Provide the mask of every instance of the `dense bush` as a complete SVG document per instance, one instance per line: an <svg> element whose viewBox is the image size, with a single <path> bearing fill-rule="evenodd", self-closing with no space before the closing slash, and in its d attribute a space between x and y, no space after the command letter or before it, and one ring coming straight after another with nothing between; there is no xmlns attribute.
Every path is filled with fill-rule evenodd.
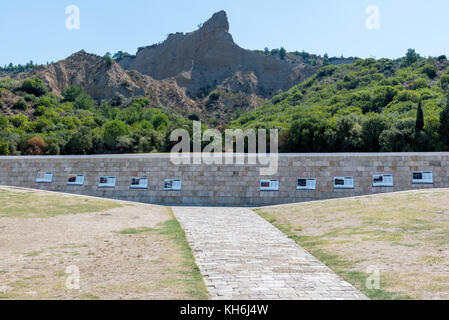
<svg viewBox="0 0 449 320"><path fill-rule="evenodd" d="M0 155L6 156L4 155L9 155L9 147L7 142L0 142Z"/></svg>
<svg viewBox="0 0 449 320"><path fill-rule="evenodd" d="M22 91L17 91L17 95L21 98L13 107L22 112L30 106L34 110L29 119L24 113L8 117L0 115L0 142L8 144L9 154L88 154L122 152L155 152L168 149L170 143L169 138L170 130L181 127L188 128L190 122L170 113L165 107L151 108L149 98L141 97L117 106L112 106L108 104L97 105L81 86L71 86L64 89L62 93L62 99L50 93L37 97L28 93L30 98L28 105L24 100ZM0 83L5 83L4 79L0 79ZM10 90L13 96L12 88L3 90Z"/></svg>
<svg viewBox="0 0 449 320"><path fill-rule="evenodd" d="M118 139L123 136L127 135L129 133L129 129L125 123L119 120L113 120L105 124L104 129L104 142L106 146L112 150L116 149L118 145Z"/></svg>
<svg viewBox="0 0 449 320"><path fill-rule="evenodd" d="M413 50L409 50L404 58L394 61L386 59L360 59L351 64L331 65L322 68L313 76L287 91L276 96L256 110L242 115L229 124L229 128L256 128L262 125L266 128L278 128L280 132L280 149L286 152L313 152L356 151L370 152L389 151L427 151L449 149L449 110L442 111L445 104L445 97L449 92L449 74L446 60L441 60L439 65L434 58L423 58Z"/></svg>
<svg viewBox="0 0 449 320"><path fill-rule="evenodd" d="M0 116L0 130L4 130L7 129L9 125L9 121L8 117L4 116Z"/></svg>
<svg viewBox="0 0 449 320"><path fill-rule="evenodd" d="M440 121L438 131L441 141L445 150L449 150L449 99L448 99L445 107L441 113L440 116Z"/></svg>
<svg viewBox="0 0 449 320"><path fill-rule="evenodd" d="M23 99L19 99L15 104L14 102L13 108L19 110L24 111L28 109L28 105L27 104Z"/></svg>
<svg viewBox="0 0 449 320"><path fill-rule="evenodd" d="M27 93L31 94L37 97L44 95L49 91L41 79L35 78L33 79L28 79L24 80L20 89Z"/></svg>
<svg viewBox="0 0 449 320"><path fill-rule="evenodd" d="M426 64L422 69L422 73L426 74L429 78L433 79L435 78L437 74L437 70L435 66L430 64Z"/></svg>
<svg viewBox="0 0 449 320"><path fill-rule="evenodd" d="M43 139L39 137L34 137L30 139L29 139L26 144L26 151L28 155L43 155L45 152L46 145Z"/></svg>

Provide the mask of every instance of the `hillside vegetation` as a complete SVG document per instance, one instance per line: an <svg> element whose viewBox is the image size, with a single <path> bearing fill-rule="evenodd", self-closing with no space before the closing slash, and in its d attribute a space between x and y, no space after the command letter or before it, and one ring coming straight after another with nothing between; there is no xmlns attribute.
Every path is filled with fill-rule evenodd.
<svg viewBox="0 0 449 320"><path fill-rule="evenodd" d="M449 128L447 98L449 79L449 62L445 56L437 58L422 58L413 50L409 50L406 57L395 61L386 59L360 59L351 64L329 65L322 68L311 78L276 96L255 111L243 115L229 124L231 128L280 128L280 144L282 151L297 152L360 151L423 151L444 150L449 148L448 132ZM418 111L420 104L422 113Z"/></svg>
<svg viewBox="0 0 449 320"><path fill-rule="evenodd" d="M136 98L126 105L115 106L105 103L98 105L81 87L75 86L67 87L62 93L62 98L50 93L48 89L40 79L27 79L22 82L8 78L2 78L0 82L0 106L7 115L0 117L0 155L33 155L119 153L144 153L165 150L169 148L169 133L176 128L189 128L189 121L173 114L163 107L153 108L148 106L149 102L147 98ZM7 103L13 108L5 108Z"/></svg>
<svg viewBox="0 0 449 320"><path fill-rule="evenodd" d="M449 150L449 62L445 56L434 58L422 58L411 48L404 58L396 60L355 59L354 63L333 65L325 59L320 61L324 65L313 76L266 102L258 99L259 109L239 115L240 110L245 110L245 99L241 99L241 105L228 105L228 114L238 114L235 120L226 125L212 122L208 124L222 131L227 128L280 128L280 152L357 152L430 151ZM169 135L174 129L181 128L192 130L191 121L208 118L194 113L183 117L169 108L154 102L151 97L135 97L128 101L103 103L94 101L81 86L71 85L62 90L61 95L52 92L42 80L35 78L21 80L5 77L0 79L0 145L0 155L40 154L142 153L146 152L169 151L171 146ZM211 116L215 115L213 104L226 99L225 91L215 90L209 96L211 108L207 103L205 112Z"/></svg>

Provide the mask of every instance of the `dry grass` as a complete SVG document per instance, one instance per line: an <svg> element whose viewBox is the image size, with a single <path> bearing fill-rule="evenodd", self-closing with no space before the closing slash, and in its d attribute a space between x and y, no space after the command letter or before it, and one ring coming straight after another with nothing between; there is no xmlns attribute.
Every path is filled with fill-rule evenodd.
<svg viewBox="0 0 449 320"><path fill-rule="evenodd" d="M374 299L449 299L449 189L438 189L436 190L416 191L305 203L256 209L259 214L272 223L302 246L367 295ZM369 275L368 269L372 265L380 270L381 288L370 290L366 288L366 280Z"/></svg>
<svg viewBox="0 0 449 320"><path fill-rule="evenodd" d="M104 211L115 208L119 208L124 205L113 201L94 198L82 197L40 192L28 190L10 189L3 187L0 190L0 217L19 218L43 218L61 215L87 213Z"/></svg>
<svg viewBox="0 0 449 320"><path fill-rule="evenodd" d="M208 293L182 229L169 208L117 201L78 197L73 197L51 193L2 189L2 204L9 208L8 217L0 217L0 299L81 299L85 300L104 299L209 299ZM69 276L66 272L69 266L78 266L80 274L80 290L67 289L66 282ZM58 204L70 202L71 206L58 211ZM28 204L28 210L22 208L30 197L39 199ZM12 207L21 207L23 211L18 215ZM51 214L45 214L47 207L53 207ZM89 211L82 205L88 200Z"/></svg>

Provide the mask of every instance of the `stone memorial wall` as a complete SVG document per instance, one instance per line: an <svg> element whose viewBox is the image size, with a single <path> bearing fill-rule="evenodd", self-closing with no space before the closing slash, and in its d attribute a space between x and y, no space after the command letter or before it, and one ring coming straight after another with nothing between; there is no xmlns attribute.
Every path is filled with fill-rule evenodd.
<svg viewBox="0 0 449 320"><path fill-rule="evenodd" d="M190 164L176 165L171 162L169 155L108 155L86 156L12 157L0 157L0 185L14 186L149 203L173 205L260 206L307 201L427 188L449 188L449 153L412 153L358 154L280 154L278 160L278 172L272 176L260 176L261 165L257 164Z"/></svg>

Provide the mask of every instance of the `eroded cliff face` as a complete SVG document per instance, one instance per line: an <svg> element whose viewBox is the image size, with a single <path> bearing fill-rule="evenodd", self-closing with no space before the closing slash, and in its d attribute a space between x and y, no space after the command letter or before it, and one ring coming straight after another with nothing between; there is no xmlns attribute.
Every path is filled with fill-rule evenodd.
<svg viewBox="0 0 449 320"><path fill-rule="evenodd" d="M225 12L221 11L215 14L197 30L188 34L178 33L169 35L166 41L158 45L149 46L138 51L136 57L127 57L120 62L121 66L126 69L136 70L157 80L174 79L179 86L185 88L188 95L195 97L205 91L207 92L220 87L236 92L243 92L247 94L254 94L264 97L269 97L281 90L286 90L312 73L314 69L309 66L291 64L272 56L267 56L241 48L234 42L229 30L229 23Z"/></svg>
<svg viewBox="0 0 449 320"><path fill-rule="evenodd" d="M197 108L196 103L185 95L184 90L180 89L174 82L170 80L158 81L134 71L126 71L117 62L106 63L105 59L99 56L80 51L65 59L47 66L36 68L29 74L20 74L19 78L37 77L42 79L54 94L61 95L63 89L69 86L74 85L82 86L91 97L100 102L105 102L117 100L122 101L135 97L141 97L146 96L150 98L150 105L157 106L163 105L172 109L191 111Z"/></svg>
<svg viewBox="0 0 449 320"><path fill-rule="evenodd" d="M128 96L145 94L144 89L139 87L117 63L113 62L109 65L99 56L80 51L65 59L47 66L38 68L26 76L31 76L40 78L45 81L51 90L56 94L60 94L65 87L72 85L77 85L82 86L86 89L87 93L95 99L111 99L118 95Z"/></svg>

